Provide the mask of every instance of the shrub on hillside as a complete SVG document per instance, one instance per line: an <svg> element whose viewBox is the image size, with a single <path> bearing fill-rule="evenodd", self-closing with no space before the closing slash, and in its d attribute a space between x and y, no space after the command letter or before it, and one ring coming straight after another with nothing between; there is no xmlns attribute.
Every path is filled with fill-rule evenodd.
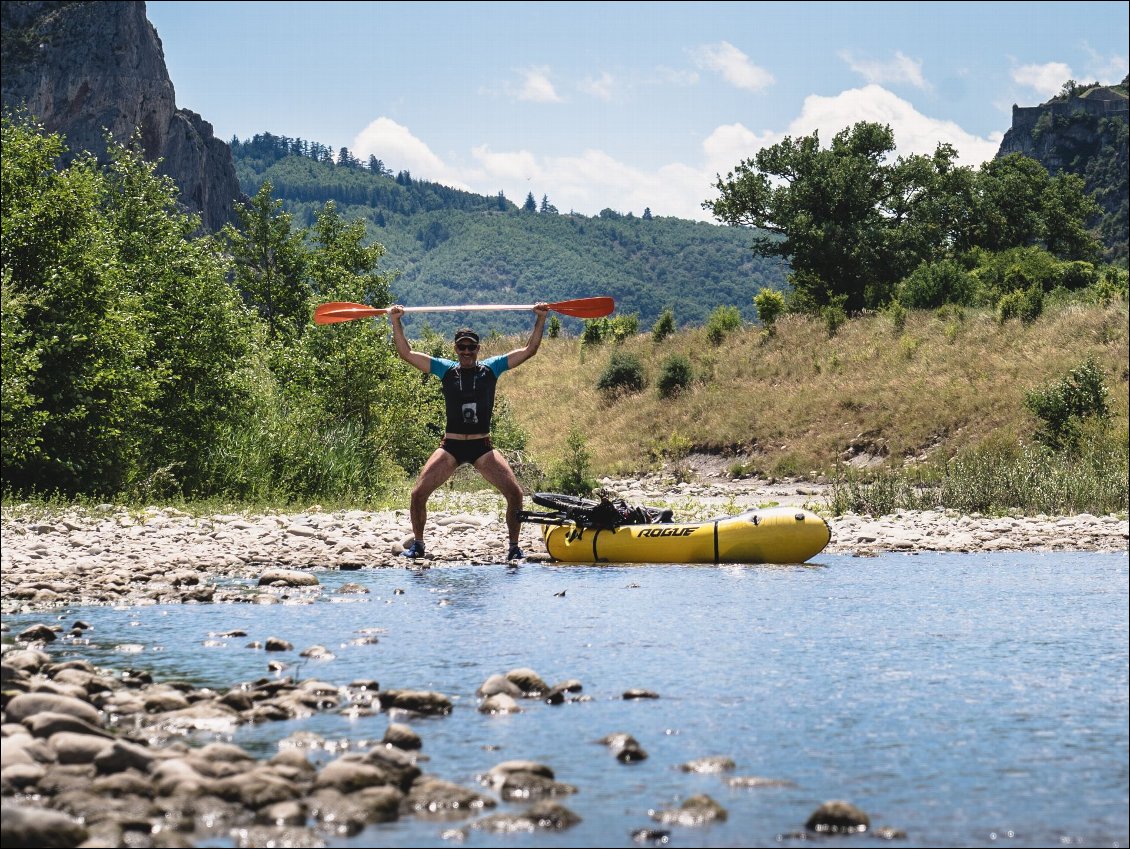
<svg viewBox="0 0 1130 849"><path fill-rule="evenodd" d="M600 344L606 341L612 341L618 343L637 334L639 321L637 312L631 314L614 316L610 318L604 317L585 321L581 339L583 345L591 345Z"/></svg>
<svg viewBox="0 0 1130 849"><path fill-rule="evenodd" d="M676 331L674 313L671 308L666 308L657 320L652 330L652 340L657 343L662 341Z"/></svg>
<svg viewBox="0 0 1130 849"><path fill-rule="evenodd" d="M1094 418L1103 419L1109 418L1109 391L1105 383L1103 372L1094 359L1089 358L1058 381L1025 395L1025 405L1041 422L1035 435L1038 441L1052 449L1073 449L1078 445L1083 421Z"/></svg>
<svg viewBox="0 0 1130 849"><path fill-rule="evenodd" d="M590 455L586 447L587 443L585 435L574 425L566 439L566 451L561 461L553 465L545 479L545 485L549 491L579 496L589 496L597 485L597 481L593 479L590 464Z"/></svg>
<svg viewBox="0 0 1130 849"><path fill-rule="evenodd" d="M786 302L784 296L777 290L763 287L754 298L754 303L757 310L759 319L764 326L770 329L774 327L776 319L786 310Z"/></svg>
<svg viewBox="0 0 1130 849"><path fill-rule="evenodd" d="M707 335L712 344L719 345L729 333L740 329L742 325L742 320L740 312L737 307L721 305L714 309L709 317L706 325Z"/></svg>
<svg viewBox="0 0 1130 849"><path fill-rule="evenodd" d="M615 394L623 392L634 392L642 390L646 384L646 378L643 365L638 356L617 351L611 356L608 364L597 382L597 388L607 394Z"/></svg>
<svg viewBox="0 0 1130 849"><path fill-rule="evenodd" d="M977 281L960 265L952 260L943 260L936 263L923 263L897 285L897 299L908 308L936 308L949 303L971 305L974 301L977 288Z"/></svg>
<svg viewBox="0 0 1130 849"><path fill-rule="evenodd" d="M680 354L671 354L662 363L660 376L657 381L657 389L661 398L670 398L689 388L693 380L693 369L689 359L685 356Z"/></svg>
<svg viewBox="0 0 1130 849"><path fill-rule="evenodd" d="M1009 292L1002 296L998 304L998 318L1001 324L1012 318L1016 318L1027 324L1031 324L1043 313L1044 299L1043 291L1037 283L1026 288Z"/></svg>

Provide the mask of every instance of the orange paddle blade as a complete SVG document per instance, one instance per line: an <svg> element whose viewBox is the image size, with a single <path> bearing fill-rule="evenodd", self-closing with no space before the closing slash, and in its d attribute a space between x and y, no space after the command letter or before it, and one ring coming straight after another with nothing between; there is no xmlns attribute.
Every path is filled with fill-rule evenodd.
<svg viewBox="0 0 1130 849"><path fill-rule="evenodd" d="M612 297L600 296L569 300L548 304L550 310L573 317L590 319L610 315L615 309L615 302Z"/></svg>
<svg viewBox="0 0 1130 849"><path fill-rule="evenodd" d="M356 303L344 302L330 302L317 306L314 313L314 323L322 325L348 321L360 318L379 316L386 313L388 309L375 308Z"/></svg>
<svg viewBox="0 0 1130 849"><path fill-rule="evenodd" d="M350 302L330 302L317 306L314 313L314 323L323 325L388 314L388 308L377 308ZM548 304L549 309L572 317L588 319L606 316L614 311L615 303L613 297L599 296L562 301ZM474 304L476 305L405 307L405 312L445 312L515 310L532 310L535 305Z"/></svg>

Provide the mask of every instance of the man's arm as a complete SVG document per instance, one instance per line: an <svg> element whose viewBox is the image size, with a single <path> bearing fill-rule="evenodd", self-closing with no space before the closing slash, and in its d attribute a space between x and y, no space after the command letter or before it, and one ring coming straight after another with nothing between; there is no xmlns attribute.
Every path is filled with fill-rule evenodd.
<svg viewBox="0 0 1130 849"><path fill-rule="evenodd" d="M532 333L525 347L509 352L507 359L508 368L514 368L535 355L540 345L544 330L545 321L549 311L547 303L540 302L534 305L534 310L537 316Z"/></svg>
<svg viewBox="0 0 1130 849"><path fill-rule="evenodd" d="M404 310L403 305L391 305L388 313L393 331L394 344L398 355L403 360L426 374L430 373L431 365L431 359L428 355L411 350L404 333L401 321Z"/></svg>

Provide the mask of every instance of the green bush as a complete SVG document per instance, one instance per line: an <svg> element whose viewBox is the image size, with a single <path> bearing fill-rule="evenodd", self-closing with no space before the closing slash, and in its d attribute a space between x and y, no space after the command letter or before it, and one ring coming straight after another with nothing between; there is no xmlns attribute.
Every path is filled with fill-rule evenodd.
<svg viewBox="0 0 1130 849"><path fill-rule="evenodd" d="M785 312L786 304L784 296L778 290L762 287L753 300L758 313L758 317L762 324L768 328L772 329L778 317Z"/></svg>
<svg viewBox="0 0 1130 849"><path fill-rule="evenodd" d="M622 392L634 392L642 390L646 384L644 367L638 356L616 351L611 356L608 364L597 382L597 388L607 394L614 394Z"/></svg>
<svg viewBox="0 0 1130 849"><path fill-rule="evenodd" d="M706 325L707 335L712 344L719 345L729 333L740 329L742 325L742 318L738 308L734 306L719 305L714 309L709 317Z"/></svg>
<svg viewBox="0 0 1130 849"><path fill-rule="evenodd" d="M825 326L826 331L829 338L835 337L839 329L847 320L847 316L843 306L844 298L837 298L835 303L828 304L820 309L820 314Z"/></svg>
<svg viewBox="0 0 1130 849"><path fill-rule="evenodd" d="M583 345L594 345L609 341L618 343L638 333L638 314L632 314L615 316L610 318L604 317L585 321L581 339Z"/></svg>
<svg viewBox="0 0 1130 849"><path fill-rule="evenodd" d="M1064 377L1040 389L1025 393L1025 406L1039 419L1040 424L1035 435L1039 442L1054 450L1067 449L1074 450L1078 445L1083 421L1090 418L1105 419L1110 416L1109 391L1105 383L1103 372L1094 359L1089 358Z"/></svg>
<svg viewBox="0 0 1130 849"><path fill-rule="evenodd" d="M1003 295L1016 291L1036 287L1043 291L1050 291L1060 282L1063 264L1051 254L1038 247L1012 248L999 253L977 252L978 266L970 273L978 283L978 302L985 304L998 303Z"/></svg>
<svg viewBox="0 0 1130 849"><path fill-rule="evenodd" d="M934 263L923 263L897 285L897 299L909 308L926 309L940 307L949 303L967 305L974 304L978 282L957 262L949 259Z"/></svg>
<svg viewBox="0 0 1130 849"><path fill-rule="evenodd" d="M667 307L660 315L652 329L652 340L656 343L661 342L673 333L674 333L676 328L673 309Z"/></svg>
<svg viewBox="0 0 1130 849"><path fill-rule="evenodd" d="M693 369L690 361L686 356L679 354L671 354L666 357L661 366L661 371L657 383L658 394L663 398L670 398L688 389L694 378Z"/></svg>
<svg viewBox="0 0 1130 849"><path fill-rule="evenodd" d="M1068 290L1077 290L1086 288L1095 284L1100 278L1099 273L1092 263L1081 261L1065 262L1061 269L1059 285Z"/></svg>
<svg viewBox="0 0 1130 849"><path fill-rule="evenodd" d="M1043 291L1036 283L1025 289L1020 289L1008 292L1001 297L997 307L999 320L1002 324L1011 318L1016 318L1027 324L1031 324L1042 314L1044 306L1044 296Z"/></svg>
<svg viewBox="0 0 1130 849"><path fill-rule="evenodd" d="M896 334L901 334L905 328L906 323L908 316L908 312L898 299L893 299L887 306L884 311L891 322Z"/></svg>
<svg viewBox="0 0 1130 849"><path fill-rule="evenodd" d="M597 481L593 479L590 464L591 457L586 447L587 441L580 429L573 425L566 439L566 452L562 460L552 466L545 479L545 485L548 491L580 496L589 496L597 486Z"/></svg>

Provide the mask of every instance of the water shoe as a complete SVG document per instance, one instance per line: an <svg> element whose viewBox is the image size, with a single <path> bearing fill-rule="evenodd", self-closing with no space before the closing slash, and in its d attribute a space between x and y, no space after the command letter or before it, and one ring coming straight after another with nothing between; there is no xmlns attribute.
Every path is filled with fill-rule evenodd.
<svg viewBox="0 0 1130 849"><path fill-rule="evenodd" d="M414 540L412 544L406 549L400 553L400 556L413 559L422 558L425 556L425 545L423 541L419 540Z"/></svg>

